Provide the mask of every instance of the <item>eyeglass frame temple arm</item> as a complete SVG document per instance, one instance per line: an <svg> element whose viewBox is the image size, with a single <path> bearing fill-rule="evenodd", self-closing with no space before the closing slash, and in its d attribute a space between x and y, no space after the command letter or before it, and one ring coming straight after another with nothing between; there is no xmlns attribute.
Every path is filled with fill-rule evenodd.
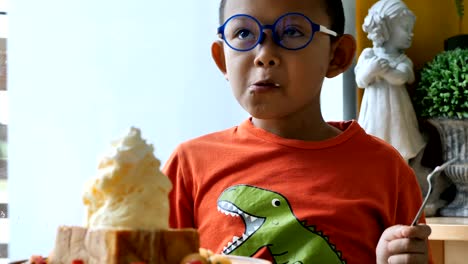
<svg viewBox="0 0 468 264"><path fill-rule="evenodd" d="M336 37L339 35L334 31L331 30L324 26L320 25L318 26L320 27L319 31L333 36Z"/></svg>

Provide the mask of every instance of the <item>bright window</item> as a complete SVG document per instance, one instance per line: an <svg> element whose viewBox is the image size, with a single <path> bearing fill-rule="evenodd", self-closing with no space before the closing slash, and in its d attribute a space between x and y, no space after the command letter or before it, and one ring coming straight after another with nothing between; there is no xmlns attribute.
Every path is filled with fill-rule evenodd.
<svg viewBox="0 0 468 264"><path fill-rule="evenodd" d="M0 0L0 264L8 263L8 252L7 252L9 240L9 222L7 210L8 205L7 194L6 163L7 165L6 140L6 126L8 122L8 109L6 81L6 41L8 34L7 5L7 0Z"/></svg>
<svg viewBox="0 0 468 264"><path fill-rule="evenodd" d="M8 32L8 25L7 16L5 15L0 15L0 38L7 38ZM2 13L2 14L7 12L7 0L0 0L0 13Z"/></svg>
<svg viewBox="0 0 468 264"><path fill-rule="evenodd" d="M1 91L0 89L0 124L8 125L8 104L7 91Z"/></svg>

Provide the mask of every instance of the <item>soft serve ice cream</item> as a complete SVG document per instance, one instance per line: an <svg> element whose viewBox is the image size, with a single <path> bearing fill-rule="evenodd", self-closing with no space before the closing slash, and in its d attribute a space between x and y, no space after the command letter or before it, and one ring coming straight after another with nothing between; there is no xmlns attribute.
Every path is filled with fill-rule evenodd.
<svg viewBox="0 0 468 264"><path fill-rule="evenodd" d="M168 228L169 216L169 200L168 195L172 187L170 180L160 170L160 162L153 154L154 150L153 146L145 142L141 137L141 131L133 126L125 137L112 142L110 152L105 155L99 163L97 176L86 184L85 192L82 199L87 209L87 226L99 228L122 228L151 230Z"/></svg>

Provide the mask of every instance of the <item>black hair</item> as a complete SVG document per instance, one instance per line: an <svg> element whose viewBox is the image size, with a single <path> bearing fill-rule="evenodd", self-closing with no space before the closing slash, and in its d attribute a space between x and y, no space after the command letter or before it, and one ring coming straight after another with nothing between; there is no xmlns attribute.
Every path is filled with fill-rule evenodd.
<svg viewBox="0 0 468 264"><path fill-rule="evenodd" d="M334 31L339 35L341 35L344 33L345 21L344 10L342 0L321 0L325 2L327 15L330 17L331 24L330 29ZM224 14L225 5L227 0L221 0L219 10L219 24L222 25L225 19Z"/></svg>

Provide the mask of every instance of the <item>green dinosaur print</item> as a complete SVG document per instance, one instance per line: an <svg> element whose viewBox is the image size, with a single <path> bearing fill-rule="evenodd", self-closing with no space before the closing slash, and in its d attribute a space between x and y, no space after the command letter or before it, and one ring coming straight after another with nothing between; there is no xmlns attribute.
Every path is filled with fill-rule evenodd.
<svg viewBox="0 0 468 264"><path fill-rule="evenodd" d="M334 245L328 242L328 238L312 226L306 226L296 218L286 198L278 193L257 187L245 185L236 185L225 190L217 200L218 210L228 215L242 217L245 224L245 230L240 237L234 236L232 241L223 249L223 254L228 254L248 256L252 256L263 247L267 247L274 259L275 263L300 264L298 263L309 264L315 263L324 264L344 264L347 262L341 257L341 252L336 249Z"/></svg>

